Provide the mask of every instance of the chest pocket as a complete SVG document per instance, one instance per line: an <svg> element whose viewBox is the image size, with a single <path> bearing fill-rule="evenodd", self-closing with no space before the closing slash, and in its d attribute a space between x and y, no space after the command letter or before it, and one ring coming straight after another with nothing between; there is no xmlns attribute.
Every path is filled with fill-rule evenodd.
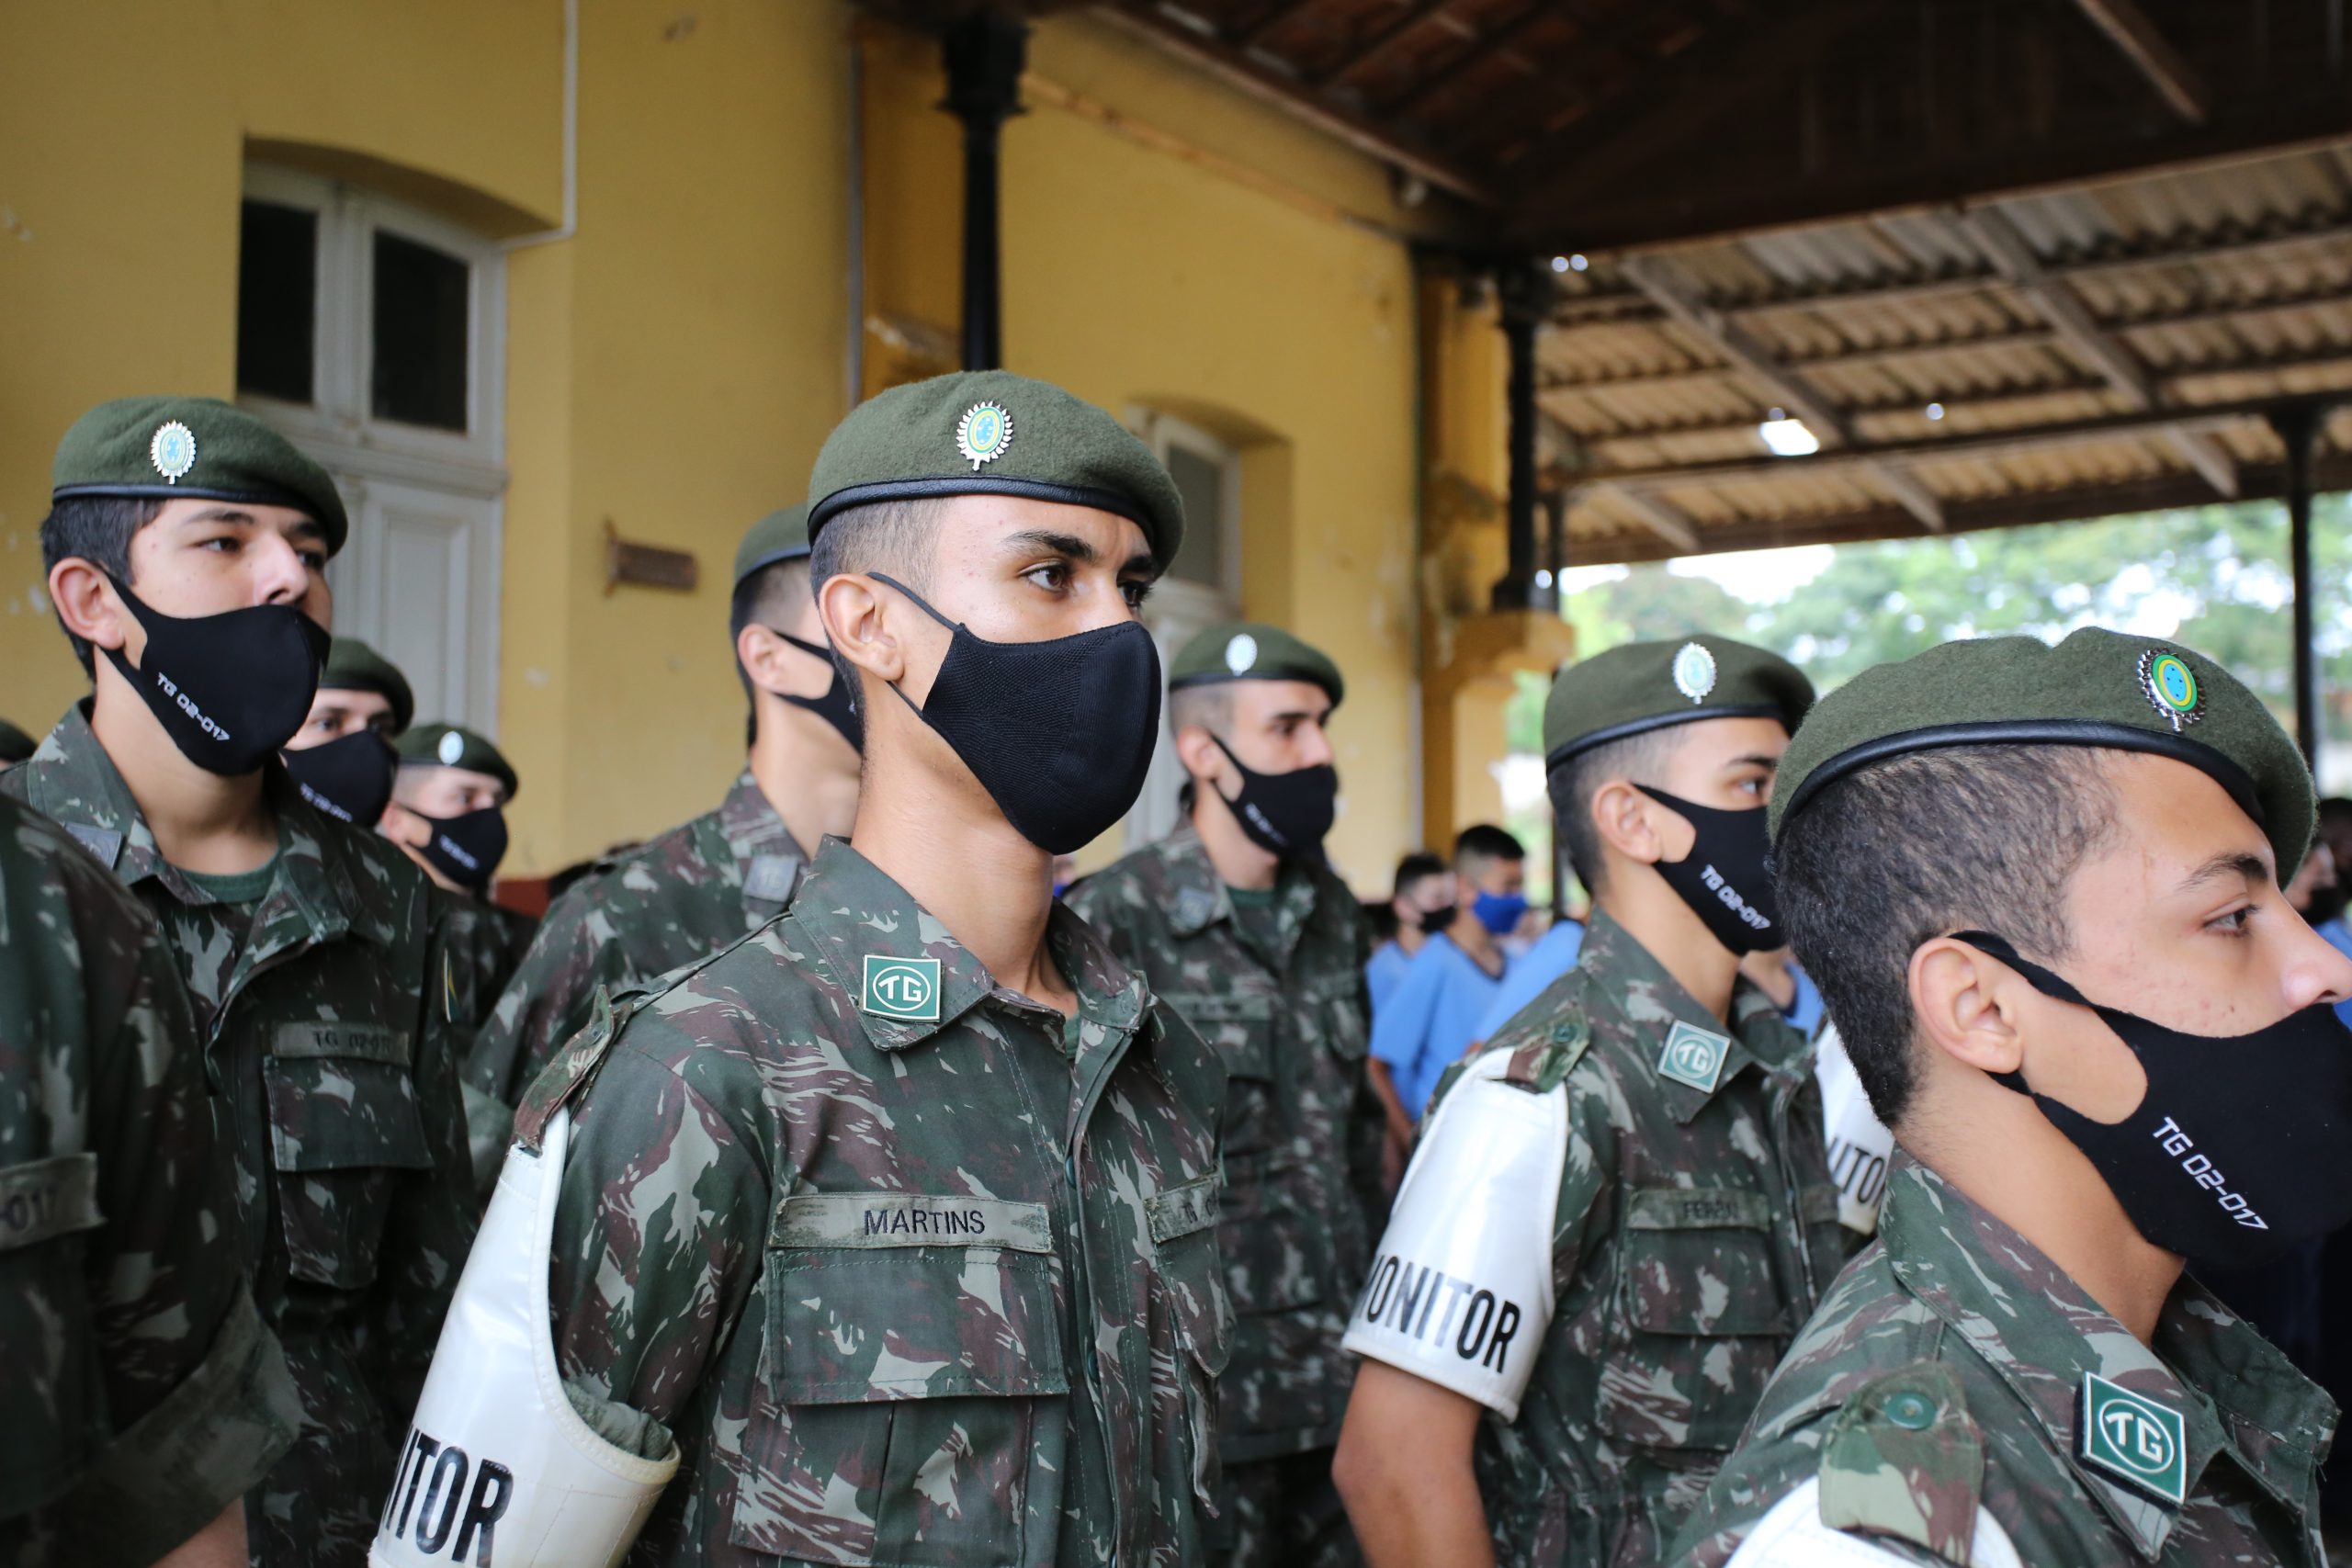
<svg viewBox="0 0 2352 1568"><path fill-rule="evenodd" d="M83 1151L0 1168L0 1329L9 1351L0 1361L0 1406L25 1416L45 1412L50 1420L19 1419L0 1434L0 1519L15 1518L53 1500L82 1470L104 1432L104 1400L81 1234L104 1223L96 1198L97 1156Z"/></svg>
<svg viewBox="0 0 2352 1568"><path fill-rule="evenodd" d="M1645 1448L1727 1450L1736 1442L1795 1325L1775 1268L1768 1199L1746 1189L1634 1188L1627 1195L1621 1243L1617 1349L1602 1371L1597 1418L1602 1428L1627 1443Z"/></svg>
<svg viewBox="0 0 2352 1568"><path fill-rule="evenodd" d="M1171 1358L1185 1411L1190 1456L1181 1456L1187 1473L1162 1478L1162 1495L1177 1496L1187 1481L1201 1502L1214 1508L1219 1479L1217 1382L1230 1361L1235 1315L1218 1250L1219 1186L1211 1175L1147 1198L1146 1210L1156 1258L1155 1292L1176 1346ZM1155 1352L1155 1372L1161 1358Z"/></svg>
<svg viewBox="0 0 2352 1568"><path fill-rule="evenodd" d="M384 1227L399 1185L408 1173L430 1168L431 1158L410 1066L410 1038L406 1032L379 1025L329 1022L281 1026L263 1066L272 1162L289 1275L298 1280L342 1290L362 1289L375 1281Z"/></svg>
<svg viewBox="0 0 2352 1568"><path fill-rule="evenodd" d="M1217 1054L1227 1073L1223 1148L1229 1156L1253 1157L1278 1148L1284 1135L1276 1077L1276 998L1269 995L1249 996L1187 994L1168 997L1166 1000Z"/></svg>
<svg viewBox="0 0 2352 1568"><path fill-rule="evenodd" d="M1068 1393L1061 1278L1043 1203L891 1193L803 1193L784 1199L774 1220L765 1261L760 1389L744 1438L747 1481L729 1526L734 1544L779 1557L906 1568L1018 1568L1052 1562L1058 1529L1068 1425L1052 1402Z"/></svg>
<svg viewBox="0 0 2352 1568"><path fill-rule="evenodd" d="M1361 984L1352 973L1343 984L1325 983L1314 991L1323 1016L1327 1046L1333 1054L1347 1061L1361 1061L1367 1055L1369 1044L1369 1021Z"/></svg>

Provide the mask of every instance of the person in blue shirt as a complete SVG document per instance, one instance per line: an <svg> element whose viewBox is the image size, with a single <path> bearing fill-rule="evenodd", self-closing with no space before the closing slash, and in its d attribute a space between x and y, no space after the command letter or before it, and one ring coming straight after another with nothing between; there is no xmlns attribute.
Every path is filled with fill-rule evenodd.
<svg viewBox="0 0 2352 1568"><path fill-rule="evenodd" d="M1424 850L1406 855L1396 868L1390 908L1396 922L1396 935L1377 947L1364 967L1371 1007L1375 1015L1401 980L1407 968L1432 934L1442 931L1454 919L1456 895L1454 877L1443 859Z"/></svg>
<svg viewBox="0 0 2352 1568"><path fill-rule="evenodd" d="M1384 1010L1375 1006L1372 1029L1370 1078L1386 1111L1392 1145L1399 1150L1409 1145L1413 1128L1443 1070L1462 1055L1510 965L1499 939L1513 931L1525 912L1523 846L1500 828L1481 824L1463 830L1454 846L1453 869L1463 901L1446 931L1430 937L1408 966Z"/></svg>
<svg viewBox="0 0 2352 1568"><path fill-rule="evenodd" d="M1513 961L1474 1031L1473 1039L1481 1042L1493 1036L1500 1027L1576 964L1585 932L1581 922L1564 918L1555 922L1529 950Z"/></svg>

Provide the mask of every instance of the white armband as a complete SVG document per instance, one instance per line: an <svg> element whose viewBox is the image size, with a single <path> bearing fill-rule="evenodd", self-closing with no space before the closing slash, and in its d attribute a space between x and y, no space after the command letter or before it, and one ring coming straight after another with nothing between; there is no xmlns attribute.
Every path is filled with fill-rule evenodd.
<svg viewBox="0 0 2352 1568"><path fill-rule="evenodd" d="M1494 1051L1474 1062L1425 1127L1343 1342L1345 1348L1450 1389L1514 1420L1553 1314L1553 1229L1568 1141L1566 1090L1534 1094L1501 1081L1510 1054Z"/></svg>
<svg viewBox="0 0 2352 1568"><path fill-rule="evenodd" d="M1894 1145L1893 1133L1877 1118L1834 1025L1825 1025L1816 1041L1815 1072L1824 1101L1826 1145L1830 1169L1838 1190L1839 1220L1848 1227L1866 1236L1875 1233L1879 1205Z"/></svg>
<svg viewBox="0 0 2352 1568"><path fill-rule="evenodd" d="M549 1307L550 1247L571 1117L560 1111L548 1125L540 1153L513 1145L458 1285L368 1558L370 1568L612 1568L629 1548L680 1461L674 1444L662 1461L644 1460L606 1441L578 1415L565 1392L555 1362Z"/></svg>
<svg viewBox="0 0 2352 1568"><path fill-rule="evenodd" d="M1729 1561L1726 1568L1906 1568L1909 1561L1875 1543L1870 1535L1850 1533L1829 1527L1821 1520L1818 1478L1810 1478L1775 1505L1749 1533ZM1971 1568L2023 1568L2021 1557L1997 1519L1979 1504L1970 1558Z"/></svg>

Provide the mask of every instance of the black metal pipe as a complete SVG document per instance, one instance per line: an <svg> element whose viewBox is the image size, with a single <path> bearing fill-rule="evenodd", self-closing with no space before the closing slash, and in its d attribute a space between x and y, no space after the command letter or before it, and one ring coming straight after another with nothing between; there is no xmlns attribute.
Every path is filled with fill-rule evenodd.
<svg viewBox="0 0 2352 1568"><path fill-rule="evenodd" d="M1026 28L1017 20L983 8L955 23L944 35L943 51L949 89L942 107L963 121L965 164L961 355L965 369L998 368L1002 359L1000 225L1001 131L1004 120L1022 112L1018 89L1025 54Z"/></svg>
<svg viewBox="0 0 2352 1568"><path fill-rule="evenodd" d="M1536 605L1537 506L1537 335L1550 291L1547 284L1530 264L1513 262L1498 269L1498 298L1510 360L1507 394L1509 475L1508 512L1508 565L1505 576L1493 586L1490 603L1495 609L1523 609Z"/></svg>
<svg viewBox="0 0 2352 1568"><path fill-rule="evenodd" d="M2292 659L2296 739L2308 764L2315 764L2320 739L2313 625L2313 580L2311 521L2312 495L2312 457L2322 413L2319 406L2307 404L2279 410L2269 418L2286 450L2290 564L2292 581ZM2290 869L2281 867L2282 875L2292 875Z"/></svg>

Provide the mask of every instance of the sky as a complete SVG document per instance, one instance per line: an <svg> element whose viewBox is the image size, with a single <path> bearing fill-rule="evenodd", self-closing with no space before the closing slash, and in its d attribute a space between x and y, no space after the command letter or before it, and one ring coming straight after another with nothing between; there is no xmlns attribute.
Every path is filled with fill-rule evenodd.
<svg viewBox="0 0 2352 1568"><path fill-rule="evenodd" d="M1712 579L1741 601L1758 604L1776 603L1811 581L1829 566L1833 551L1826 544L1680 558L1668 563L1670 573ZM1624 577L1629 570L1621 565L1572 568L1563 574L1563 585L1569 593Z"/></svg>

